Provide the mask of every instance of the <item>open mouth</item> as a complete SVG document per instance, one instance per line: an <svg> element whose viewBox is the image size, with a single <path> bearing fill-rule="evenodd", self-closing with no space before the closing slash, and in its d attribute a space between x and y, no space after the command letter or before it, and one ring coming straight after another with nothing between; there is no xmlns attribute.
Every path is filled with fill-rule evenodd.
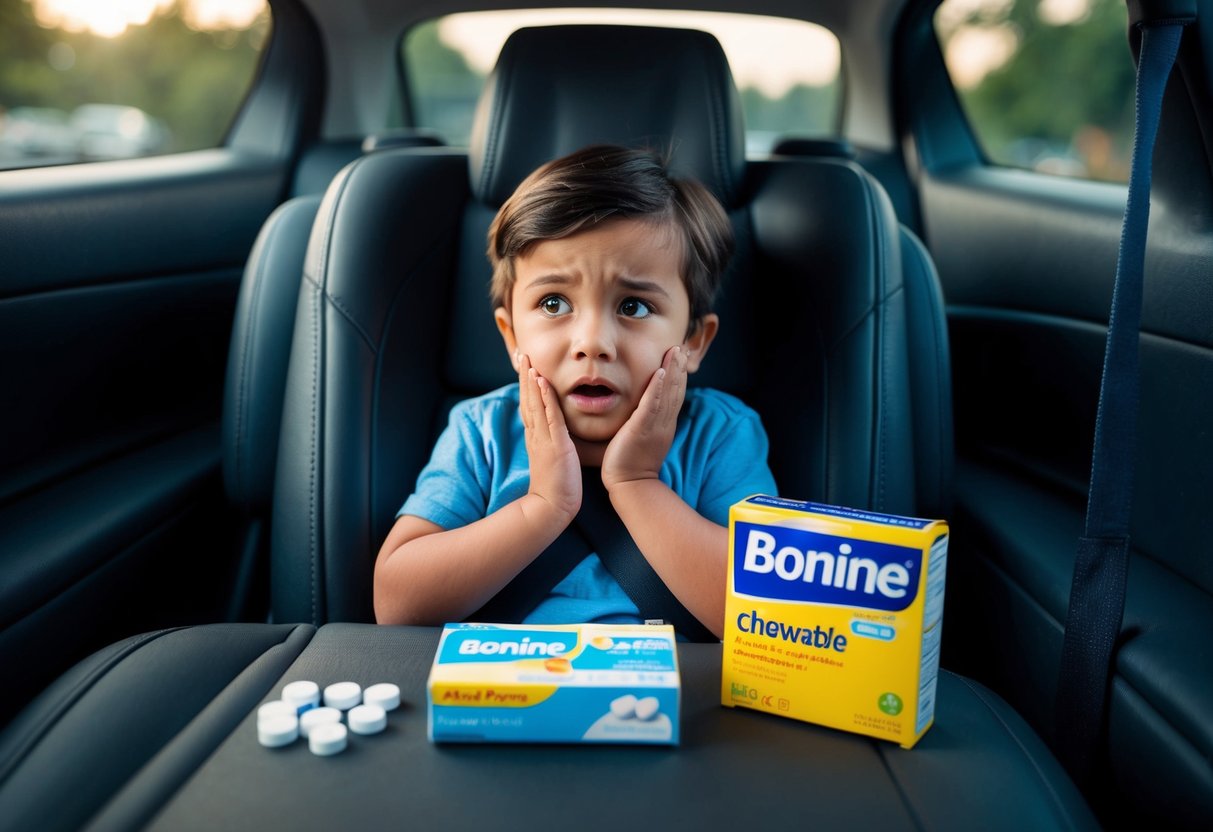
<svg viewBox="0 0 1213 832"><path fill-rule="evenodd" d="M610 387L602 384L591 384L587 383L578 385L571 389L566 400L575 410L585 414L595 415L605 413L613 408L619 400L619 393Z"/></svg>
<svg viewBox="0 0 1213 832"><path fill-rule="evenodd" d="M596 398L605 397L613 395L614 391L603 385L590 385L582 384L572 390L573 395L583 396L589 398Z"/></svg>

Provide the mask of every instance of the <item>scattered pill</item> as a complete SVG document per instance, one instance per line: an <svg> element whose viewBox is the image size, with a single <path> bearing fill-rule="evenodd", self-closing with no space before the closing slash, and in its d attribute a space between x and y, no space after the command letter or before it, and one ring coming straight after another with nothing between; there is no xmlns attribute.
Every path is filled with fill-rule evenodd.
<svg viewBox="0 0 1213 832"><path fill-rule="evenodd" d="M635 705L635 714L638 719L643 720L650 720L656 715L659 709L659 702L657 698L652 696L639 699Z"/></svg>
<svg viewBox="0 0 1213 832"><path fill-rule="evenodd" d="M321 725L341 723L342 712L336 708L326 707L310 709L300 716L299 721L300 733L305 737L310 737L312 731Z"/></svg>
<svg viewBox="0 0 1213 832"><path fill-rule="evenodd" d="M389 683L379 683L366 688L363 694L363 703L371 705L377 705L385 711L392 711L400 706L400 690L397 685Z"/></svg>
<svg viewBox="0 0 1213 832"><path fill-rule="evenodd" d="M633 717L636 713L637 697L631 694L628 694L614 699L610 704L610 710L613 715L620 719L625 719Z"/></svg>
<svg viewBox="0 0 1213 832"><path fill-rule="evenodd" d="M298 681L287 684L284 688L282 694L282 700L293 706L299 712L317 706L320 702L320 688L315 682L307 681Z"/></svg>
<svg viewBox="0 0 1213 832"><path fill-rule="evenodd" d="M386 713L381 706L370 704L364 704L352 708L348 713L347 717L350 731L357 734L364 735L376 734L384 730L386 726Z"/></svg>
<svg viewBox="0 0 1213 832"><path fill-rule="evenodd" d="M308 735L309 748L313 754L320 756L330 756L341 752L347 747L348 736L346 727L340 723L335 722L315 726Z"/></svg>
<svg viewBox="0 0 1213 832"><path fill-rule="evenodd" d="M288 703L281 700L276 700L262 704L258 710L258 723L275 716L289 716L293 718L297 717L297 709Z"/></svg>
<svg viewBox="0 0 1213 832"><path fill-rule="evenodd" d="M361 703L362 699L362 688L355 682L338 682L327 686L324 690L324 705L345 711Z"/></svg>
<svg viewBox="0 0 1213 832"><path fill-rule="evenodd" d="M295 741L299 735L299 721L293 714L290 715L275 715L258 720L258 740L262 746L273 748L285 746Z"/></svg>

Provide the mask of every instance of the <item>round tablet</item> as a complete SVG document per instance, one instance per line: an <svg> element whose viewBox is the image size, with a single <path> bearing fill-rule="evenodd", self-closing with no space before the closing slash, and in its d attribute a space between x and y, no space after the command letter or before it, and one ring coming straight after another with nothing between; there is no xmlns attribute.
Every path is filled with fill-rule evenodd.
<svg viewBox="0 0 1213 832"><path fill-rule="evenodd" d="M312 708L305 712L299 717L299 725L300 733L305 737L310 737L312 732L321 725L341 723L342 714L340 710L328 707Z"/></svg>
<svg viewBox="0 0 1213 832"><path fill-rule="evenodd" d="M316 726L308 736L309 748L313 754L321 756L329 756L342 752L347 746L348 740L346 727L339 723L330 723Z"/></svg>
<svg viewBox="0 0 1213 832"><path fill-rule="evenodd" d="M372 704L364 704L352 708L347 715L349 730L356 734L367 735L379 733L385 729L387 720L385 711L382 707Z"/></svg>
<svg viewBox="0 0 1213 832"><path fill-rule="evenodd" d="M659 700L655 697L650 696L639 699L636 703L635 708L635 714L638 719L643 720L648 720L653 718L657 713L659 709Z"/></svg>
<svg viewBox="0 0 1213 832"><path fill-rule="evenodd" d="M261 745L272 748L285 746L295 741L299 735L299 726L298 719L293 715L277 715L258 720L258 739Z"/></svg>
<svg viewBox="0 0 1213 832"><path fill-rule="evenodd" d="M327 686L324 690L324 706L347 710L359 704L362 700L362 691L360 686L353 682L339 682Z"/></svg>
<svg viewBox="0 0 1213 832"><path fill-rule="evenodd" d="M320 692L319 687L315 682L307 681L298 681L287 684L284 688L282 694L282 700L295 707L299 711L318 705L320 701Z"/></svg>
<svg viewBox="0 0 1213 832"><path fill-rule="evenodd" d="M363 694L363 703L377 705L385 711L392 711L400 706L400 690L397 685L389 683L379 683L366 688Z"/></svg>
<svg viewBox="0 0 1213 832"><path fill-rule="evenodd" d="M276 700L262 704L258 710L258 723L275 716L289 716L293 718L297 717L297 709L288 703L281 700Z"/></svg>

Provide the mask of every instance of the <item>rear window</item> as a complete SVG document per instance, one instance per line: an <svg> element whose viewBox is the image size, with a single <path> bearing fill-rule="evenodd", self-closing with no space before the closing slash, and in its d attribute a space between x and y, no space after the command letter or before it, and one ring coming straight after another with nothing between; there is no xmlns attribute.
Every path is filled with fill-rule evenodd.
<svg viewBox="0 0 1213 832"><path fill-rule="evenodd" d="M265 0L0 0L0 169L136 157L208 148L221 143L254 77L270 25L270 12Z"/></svg>
<svg viewBox="0 0 1213 832"><path fill-rule="evenodd" d="M741 94L746 126L747 154L767 154L778 139L789 136L826 137L837 135L840 105L840 52L837 37L822 27L802 21L750 15L632 10L602 10L560 9L456 14L424 22L410 29L402 42L402 60L408 84L413 126L435 130L450 144L464 146L469 141L475 105L485 80L509 34L522 27L574 23L605 23L689 28L710 32L721 42Z"/></svg>
<svg viewBox="0 0 1213 832"><path fill-rule="evenodd" d="M977 139L991 163L1041 172L1115 182L1127 182L1133 132L1135 71L1127 37L1127 12L1124 0L945 0L936 11L935 26L951 78Z"/></svg>

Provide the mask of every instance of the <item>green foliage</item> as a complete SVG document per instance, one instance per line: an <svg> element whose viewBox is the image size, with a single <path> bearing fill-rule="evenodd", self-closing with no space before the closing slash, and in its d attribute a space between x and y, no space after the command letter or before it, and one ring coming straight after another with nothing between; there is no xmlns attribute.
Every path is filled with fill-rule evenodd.
<svg viewBox="0 0 1213 832"><path fill-rule="evenodd" d="M268 9L246 30L195 31L181 15L180 1L157 13L146 25L132 26L114 39L88 33L45 28L36 21L28 0L0 0L0 110L29 106L56 108L68 113L84 103L122 104L137 107L166 124L171 136L167 151L181 151L216 146L221 142L252 81L269 27Z"/></svg>
<svg viewBox="0 0 1213 832"><path fill-rule="evenodd" d="M976 12L966 22L972 25L1009 27L1016 33L1020 46L1005 64L986 75L974 89L960 91L963 104L987 154L995 162L1020 166L1040 165L1048 170L1047 163L1032 159L1032 149L1054 156L1067 153L1090 177L1125 182L1133 128L1134 68L1127 38L1127 15L1124 0L1092 0L1089 14L1069 25L1052 25L1039 16L1040 0L1019 0L999 14Z"/></svg>
<svg viewBox="0 0 1213 832"><path fill-rule="evenodd" d="M740 92L747 129L781 136L794 134L801 135L834 135L837 130L839 88L837 83L825 86L797 85L778 98L770 98L755 87L743 87Z"/></svg>
<svg viewBox="0 0 1213 832"><path fill-rule="evenodd" d="M474 69L461 53L441 40L438 20L429 20L409 29L404 40L402 53L414 124L435 130L453 145L466 145L470 137L475 106L486 78Z"/></svg>

